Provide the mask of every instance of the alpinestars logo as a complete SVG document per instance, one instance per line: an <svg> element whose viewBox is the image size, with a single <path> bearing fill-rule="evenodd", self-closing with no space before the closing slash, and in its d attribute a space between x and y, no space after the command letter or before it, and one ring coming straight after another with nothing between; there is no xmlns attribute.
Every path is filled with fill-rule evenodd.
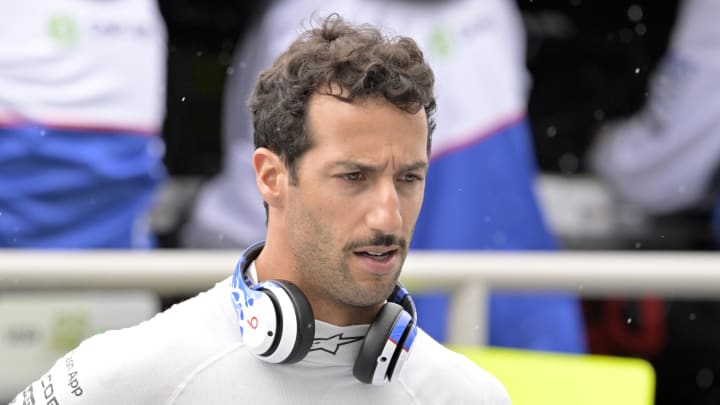
<svg viewBox="0 0 720 405"><path fill-rule="evenodd" d="M335 355L337 352L340 346L356 342L361 340L364 338L361 336L350 337L346 337L341 333L327 338L314 338L312 346L310 351L324 351L331 354Z"/></svg>

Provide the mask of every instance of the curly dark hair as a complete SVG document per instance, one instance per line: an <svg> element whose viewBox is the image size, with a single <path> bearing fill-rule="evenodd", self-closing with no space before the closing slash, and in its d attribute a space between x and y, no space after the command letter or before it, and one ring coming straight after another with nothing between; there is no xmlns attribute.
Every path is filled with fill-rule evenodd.
<svg viewBox="0 0 720 405"><path fill-rule="evenodd" d="M288 168L291 182L297 183L296 165L298 160L312 145L312 140L306 130L305 115L308 101L312 94L319 91L347 102L377 98L383 98L408 113L415 113L424 107L427 117L428 131L427 152L430 153L431 139L435 126L433 115L436 107L433 89L434 75L422 52L411 38L401 36L390 38L371 25L351 25L336 13L322 20L319 27L309 29L299 36L286 51L276 59L270 68L261 73L249 101L249 105L254 127L254 143L256 148L265 147L281 157Z"/></svg>

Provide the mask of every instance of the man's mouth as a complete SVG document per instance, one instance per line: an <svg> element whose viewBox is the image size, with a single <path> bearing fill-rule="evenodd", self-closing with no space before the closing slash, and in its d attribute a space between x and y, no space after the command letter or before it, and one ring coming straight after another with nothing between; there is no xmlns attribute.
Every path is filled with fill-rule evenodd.
<svg viewBox="0 0 720 405"><path fill-rule="evenodd" d="M392 256L397 253L397 249L392 249L388 250L384 249L380 249L376 250L359 250L354 252L354 254L367 257L374 260L381 261L386 260Z"/></svg>

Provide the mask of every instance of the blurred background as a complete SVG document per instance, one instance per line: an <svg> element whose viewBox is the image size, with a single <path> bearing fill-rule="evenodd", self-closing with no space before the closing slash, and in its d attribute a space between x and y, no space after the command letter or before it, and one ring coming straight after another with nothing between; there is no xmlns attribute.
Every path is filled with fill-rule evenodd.
<svg viewBox="0 0 720 405"><path fill-rule="evenodd" d="M600 1L576 0L518 0L527 36L527 66L533 78L528 110L537 159L542 174L552 176L541 184L540 195L545 199L548 218L567 248L713 249L710 225L711 205L650 217L633 208L610 204L604 191L593 180L586 159L587 148L600 125L609 120L629 116L641 108L648 94L648 78L667 48L679 2L671 0L661 2L624 0ZM194 193L201 182L215 175L222 168L221 135L221 109L223 86L232 64L232 52L251 19L262 6L262 2L163 0L160 4L169 32L167 112L163 133L167 148L165 160L171 179L162 209L156 210L154 224L162 247L178 247L178 230L186 218ZM575 191L571 199L556 198L569 188Z"/></svg>
<svg viewBox="0 0 720 405"><path fill-rule="evenodd" d="M718 194L720 159L710 160L706 182L691 202L660 209L656 206L636 204L620 197L592 163L591 148L605 124L637 116L649 103L655 78L667 57L682 5L691 2L719 14L711 0L511 0L517 8L524 33L525 62L530 81L527 116L539 176L535 185L539 208L560 250L649 252L653 251L716 252L720 235L720 208ZM269 6L265 1L195 0L158 0L157 5L167 30L163 120L157 134L164 142L163 162L168 174L162 183L148 219L158 248L175 251L198 247L184 244L182 231L189 224L203 187L224 169L223 110L229 79L254 61L238 59L240 45ZM645 358L656 368L658 381L657 404L720 404L720 344L720 303L706 300L660 299L651 296L628 299L621 297L582 298L581 305L587 348L560 350ZM59 292L59 296L33 290L25 294L13 291L12 278L6 286L0 272L0 403L3 393L15 392L18 381L7 376L41 344L21 346L38 340L38 331L54 330L46 340L53 350L35 359L41 368L89 334L134 324L188 296L154 295L144 291L119 291L115 296L91 291ZM720 139L717 129L720 106L710 119L694 118L701 123L709 122L706 139ZM699 60L717 68L720 55L716 51ZM637 148L638 161L654 162L644 149ZM711 110L720 98L696 99ZM224 234L214 233L214 248L223 247ZM0 188L0 215L7 211L1 197L13 196ZM677 167L691 166L698 161L684 157ZM46 313L51 306L65 308L59 316ZM0 107L0 132L9 123ZM14 233L0 222L0 238ZM106 26L104 34L122 33L122 28ZM720 41L705 37L710 47L719 48ZM671 148L660 165L673 159L675 151ZM22 350L3 348L2 342L9 342ZM0 187L4 167L0 158ZM429 0L397 0L408 2L433 2ZM668 114L668 120L676 119L678 114ZM148 34L135 27L139 36ZM146 89L153 97L159 93Z"/></svg>

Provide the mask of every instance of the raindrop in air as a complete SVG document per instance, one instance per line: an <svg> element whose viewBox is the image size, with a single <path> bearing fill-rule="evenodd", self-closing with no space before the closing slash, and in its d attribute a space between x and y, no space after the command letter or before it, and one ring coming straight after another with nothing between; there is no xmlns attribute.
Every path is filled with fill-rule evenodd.
<svg viewBox="0 0 720 405"><path fill-rule="evenodd" d="M703 389L707 389L711 387L713 383L714 379L714 374L712 370L705 368L699 370L696 376L696 382L699 388Z"/></svg>
<svg viewBox="0 0 720 405"><path fill-rule="evenodd" d="M640 23L635 26L635 32L638 36L642 36L646 34L647 30L645 24Z"/></svg>
<svg viewBox="0 0 720 405"><path fill-rule="evenodd" d="M634 4L629 7L627 11L627 15L629 20L633 22L638 22L642 19L644 14L642 8L638 5Z"/></svg>
<svg viewBox="0 0 720 405"><path fill-rule="evenodd" d="M551 138L556 136L557 135L557 131L556 127L551 125L551 126L548 127L546 131L547 136Z"/></svg>
<svg viewBox="0 0 720 405"><path fill-rule="evenodd" d="M566 153L561 156L558 162L558 166L561 171L566 174L570 174L574 173L578 170L579 166L579 161L576 155L570 153Z"/></svg>

